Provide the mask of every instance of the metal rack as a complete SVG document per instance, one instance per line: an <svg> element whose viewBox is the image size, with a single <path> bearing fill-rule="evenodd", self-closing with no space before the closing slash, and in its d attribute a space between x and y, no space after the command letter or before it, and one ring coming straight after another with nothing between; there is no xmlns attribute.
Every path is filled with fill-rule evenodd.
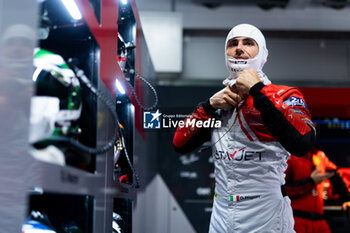
<svg viewBox="0 0 350 233"><path fill-rule="evenodd" d="M82 167L74 165L60 165L37 160L29 154L28 136L30 98L33 92L32 83L20 84L16 81L4 79L1 75L2 89L8 89L9 93L0 92L0 97L6 99L16 99L16 105L8 106L1 105L0 116L5 125L1 129L2 138L0 160L0 186L8 188L0 191L0 203L3 207L0 211L0 232L20 232L23 223L31 210L39 209L48 211L52 225L59 226L58 232L63 232L63 223L73 220L78 225L83 222L82 233L101 233L112 232L113 212L118 211L124 216L127 232L132 232L132 207L137 198L137 190L129 184L120 183L114 176L114 170L113 149L99 155L86 155L89 162ZM52 0L43 3L49 10L50 34L47 40L41 41L39 45L56 53L67 59L71 56L77 56L80 61L81 67L100 92L111 98L121 98L114 86L115 78L126 84L126 73L121 71L114 56L114 64L110 61L106 64L107 60L117 54L117 35L118 24L109 29L105 17L110 17L117 24L120 11L117 1L107 0L76 0L78 5L83 14L83 21L67 21L67 14L62 12L61 1ZM126 140L130 158L139 174L141 190L147 185L149 174L153 170L146 171L155 158L149 157L150 146L155 140L142 129L142 110L138 105L129 89L122 100L135 107L128 120L124 123L124 127L128 129ZM85 106L80 123L85 134L81 139L83 143L93 147L106 143L114 133L114 122L105 105L85 89L85 93L83 97ZM127 23L123 25L124 32L130 30L136 38L130 38L137 46L132 54L130 69L142 75L147 74L148 81L154 81L155 74L143 36L135 3L133 0L128 3L128 10L133 19L129 29ZM8 14L27 11L29 15L21 18L23 24L28 23L35 30L39 12L43 12L41 6L33 0L28 5L16 0L9 5L4 4L2 13L9 10ZM153 97L143 90L143 83L133 76L128 78L130 83L144 102L150 102ZM29 70L22 76L27 80L31 80L31 74ZM107 43L114 51L110 51L104 47ZM7 116L12 116L12 120L5 120ZM106 35L98 34L105 29ZM76 211L83 211L79 217ZM17 131L15 123L20 126ZM16 24L17 20L8 24ZM57 199L57 204L51 201ZM22 94L18 96L18 89ZM112 55L106 55L109 51Z"/></svg>

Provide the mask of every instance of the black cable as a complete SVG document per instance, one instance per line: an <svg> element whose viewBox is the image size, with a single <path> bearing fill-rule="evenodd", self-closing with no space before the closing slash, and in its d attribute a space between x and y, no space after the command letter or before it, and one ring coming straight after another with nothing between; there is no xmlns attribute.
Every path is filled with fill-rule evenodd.
<svg viewBox="0 0 350 233"><path fill-rule="evenodd" d="M124 149L125 155L128 163L133 173L135 180L135 184L136 185L132 184L133 187L138 188L140 187L139 177L134 167L131 162L130 158L126 149L125 140L124 141L124 137L121 133L121 139L122 145Z"/></svg>
<svg viewBox="0 0 350 233"><path fill-rule="evenodd" d="M149 86L153 93L155 98L154 104L150 107L146 107L140 103L139 99L137 97L136 93L133 88L131 88L133 92L135 98L139 106L144 110L151 110L155 108L158 104L158 97L157 93L155 89L146 79L142 77L139 73L135 72L136 76L146 84ZM130 83L129 85L131 86Z"/></svg>
<svg viewBox="0 0 350 233"><path fill-rule="evenodd" d="M235 124L236 123L240 108L238 106L234 108L234 110L233 115L236 111L236 115L234 120L232 124L229 128L216 142L212 143L210 143L210 145L199 149L198 152L201 153L207 150L218 143L229 131L230 133L230 131Z"/></svg>
<svg viewBox="0 0 350 233"><path fill-rule="evenodd" d="M155 99L153 106L147 107L142 104L141 103L137 95L133 86L127 81L127 83L131 90L139 107L146 111L153 110L158 104L158 97L157 93L155 89L142 75L138 73L133 69L129 69L129 73L132 74L135 72L136 77L137 77L150 87L154 95ZM127 46L128 43L125 42L122 36L118 33L118 38L123 45L124 49L123 48L126 59L128 56L128 49L131 50L135 48L134 44L131 42L133 46ZM126 64L127 63L129 67L134 67L127 58L126 60ZM124 72L124 70L121 71Z"/></svg>
<svg viewBox="0 0 350 233"><path fill-rule="evenodd" d="M127 151L123 134L119 126L119 120L115 110L116 102L113 98L110 98L96 89L85 75L83 71L75 66L69 61L73 66L77 76L91 91L93 93L104 103L112 114L115 126L115 131L113 136L111 140L103 146L96 148L92 148L80 143L74 139L70 138L69 143L77 148L89 153L96 154L102 153L111 149L114 145L118 137L118 130L120 135L125 154L125 156L135 178L135 182L136 184L132 187L138 188L140 187L139 182L139 178L137 173L130 159L129 155Z"/></svg>
<svg viewBox="0 0 350 233"><path fill-rule="evenodd" d="M104 94L97 90L92 84L89 79L85 76L84 72L73 64L73 60L69 58L68 63L73 66L75 72L80 81L86 85L86 87L88 87L92 93L96 95L106 106L112 115L115 126L115 130L112 139L104 145L99 147L94 148L92 147L87 146L71 138L69 139L69 143L74 146L88 153L94 154L98 154L103 153L111 149L114 145L118 137L119 124L119 120L115 110L116 103L113 99L108 97Z"/></svg>
<svg viewBox="0 0 350 233"><path fill-rule="evenodd" d="M147 111L155 109L158 104L158 95L154 87L140 74L136 72L135 71L135 75L142 81L149 86L150 89L152 90L155 100L153 105L149 107L147 107L142 104L141 103L135 91L135 90L131 84L127 81L126 82L131 90L139 107ZM132 73L134 72L133 69L128 72Z"/></svg>

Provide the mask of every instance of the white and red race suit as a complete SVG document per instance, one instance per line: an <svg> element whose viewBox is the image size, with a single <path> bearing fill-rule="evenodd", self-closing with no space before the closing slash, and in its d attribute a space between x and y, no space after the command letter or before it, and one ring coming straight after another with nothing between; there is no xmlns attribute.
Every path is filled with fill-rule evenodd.
<svg viewBox="0 0 350 233"><path fill-rule="evenodd" d="M281 193L281 187L284 183L284 172L287 167L286 161L291 153L298 156L303 156L311 149L315 140L315 132L311 117L302 94L295 87L279 86L271 84L265 85L260 81L250 89L249 96L233 110L225 111L219 116L217 111L210 105L208 100L200 105L185 122L191 120L204 121L211 118L215 118L222 121L222 127L213 129L193 127L185 124L182 128L178 127L173 140L175 150L181 153L187 153L197 148L205 142L211 140L212 152L214 158L216 186L209 233L242 232L279 232L294 232L293 228L294 222L289 198Z"/></svg>

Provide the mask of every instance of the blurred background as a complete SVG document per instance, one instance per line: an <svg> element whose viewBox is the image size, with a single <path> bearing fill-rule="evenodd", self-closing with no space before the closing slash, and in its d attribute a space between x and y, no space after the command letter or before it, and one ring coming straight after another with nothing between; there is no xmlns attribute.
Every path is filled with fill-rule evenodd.
<svg viewBox="0 0 350 233"><path fill-rule="evenodd" d="M290 85L346 87L349 82L348 37L349 1L323 0L309 0L305 1L291 0L250 0L246 1L224 0L171 0L167 1L147 0L138 2L141 20L150 53L160 84L213 84L220 85L221 81L227 74L224 63L224 40L229 30L235 25L242 23L249 23L255 25L262 30L266 38L269 51L269 57L264 69L274 83L285 83Z"/></svg>
<svg viewBox="0 0 350 233"><path fill-rule="evenodd" d="M274 84L297 86L305 97L317 128L317 147L324 151L329 158L339 167L350 167L349 140L350 95L349 24L350 2L345 0L250 0L246 1L224 0L143 0L137 2L145 38L157 76L158 89L160 97L160 108L163 113L190 113L198 103L205 100L222 88L222 81L228 75L224 60L224 45L227 34L232 27L241 23L248 23L257 26L265 35L269 56L263 70ZM164 232L207 232L211 209L214 181L211 152L198 153L196 151L187 155L180 155L173 152L171 143L173 132L163 130L161 134L158 154L161 176L186 217L191 229L186 228L182 218L176 216L180 208L174 205L169 206L170 215L163 226ZM350 222L340 210L336 201L330 197L325 202L325 214L333 232L348 232Z"/></svg>

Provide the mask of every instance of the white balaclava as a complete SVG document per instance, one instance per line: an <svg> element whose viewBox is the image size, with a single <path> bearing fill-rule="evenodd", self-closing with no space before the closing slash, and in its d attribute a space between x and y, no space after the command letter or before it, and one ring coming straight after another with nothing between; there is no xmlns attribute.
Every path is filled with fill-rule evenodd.
<svg viewBox="0 0 350 233"><path fill-rule="evenodd" d="M237 77L243 70L253 68L257 73L262 81L266 85L271 83L267 77L263 72L262 69L264 65L267 60L268 53L264 36L260 30L254 26L249 24L240 24L231 29L226 39L225 46L225 58L226 66L230 74L228 78L223 81L223 84L227 86L231 86L235 85ZM228 41L236 37L247 37L253 39L257 43L259 50L258 54L254 58L250 59L236 59L230 56L227 56L226 51Z"/></svg>

